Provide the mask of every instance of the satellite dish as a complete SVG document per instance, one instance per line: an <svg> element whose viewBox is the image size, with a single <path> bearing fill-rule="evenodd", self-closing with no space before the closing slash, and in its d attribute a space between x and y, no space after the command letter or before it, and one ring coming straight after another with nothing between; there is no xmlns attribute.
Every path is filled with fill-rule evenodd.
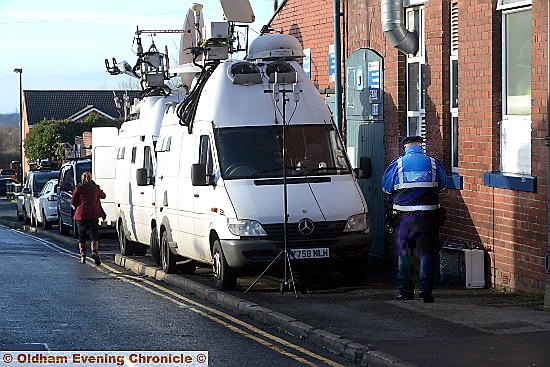
<svg viewBox="0 0 550 367"><path fill-rule="evenodd" d="M195 9L190 9L188 10L184 24L184 31L181 36L180 42L179 63L181 67L193 63L193 56L190 49L197 46L197 30L195 27ZM182 85L186 86L189 89L195 74L196 73L189 68L182 68L177 67L170 69L181 74L180 75ZM197 14L199 18L199 30L202 30L204 26L204 21L201 10L198 9ZM192 4L192 8L196 8L201 4ZM195 60L198 62L202 60L202 55Z"/></svg>
<svg viewBox="0 0 550 367"><path fill-rule="evenodd" d="M254 23L255 17L251 6L249 0L220 0L221 5L226 19L228 22L249 23Z"/></svg>

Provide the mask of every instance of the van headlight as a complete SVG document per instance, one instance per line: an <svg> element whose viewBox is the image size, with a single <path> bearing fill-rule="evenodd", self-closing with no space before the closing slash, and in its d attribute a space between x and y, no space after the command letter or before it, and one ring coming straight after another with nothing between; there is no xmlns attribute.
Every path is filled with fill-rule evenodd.
<svg viewBox="0 0 550 367"><path fill-rule="evenodd" d="M346 226L344 230L344 232L352 232L367 231L369 228L368 221L368 217L366 213L361 213L363 214L360 214L349 217Z"/></svg>
<svg viewBox="0 0 550 367"><path fill-rule="evenodd" d="M267 234L264 230L259 222L254 220L242 219L228 219L228 228L231 233L236 236L247 237L252 237L267 236Z"/></svg>

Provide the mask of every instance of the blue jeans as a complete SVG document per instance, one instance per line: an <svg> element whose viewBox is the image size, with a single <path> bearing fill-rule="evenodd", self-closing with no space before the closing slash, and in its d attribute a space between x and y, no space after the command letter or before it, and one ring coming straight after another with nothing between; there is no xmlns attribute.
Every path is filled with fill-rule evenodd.
<svg viewBox="0 0 550 367"><path fill-rule="evenodd" d="M433 216L428 214L424 215L402 215L399 219L399 223L395 229L396 254L397 258L397 286L402 294L413 294L415 286L412 275L414 254L415 250L420 264L419 268L418 281L420 290L422 295L430 295L433 289L433 282L435 259L438 247L438 227Z"/></svg>

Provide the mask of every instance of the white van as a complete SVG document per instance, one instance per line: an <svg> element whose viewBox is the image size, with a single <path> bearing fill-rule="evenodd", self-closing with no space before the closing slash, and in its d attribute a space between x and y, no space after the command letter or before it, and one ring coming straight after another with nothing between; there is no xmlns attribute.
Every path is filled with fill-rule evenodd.
<svg viewBox="0 0 550 367"><path fill-rule="evenodd" d="M286 35L264 35L255 40L250 48L248 61L225 60L219 64L206 83L199 100L192 126L182 126L175 109L169 107L163 119L156 148L157 157L155 181L156 225L160 241L161 266L167 272L174 271L179 260L212 264L217 288L232 289L239 274L260 271L272 261L283 248L284 200L282 149L282 114L286 115L286 158L288 209L288 241L293 267L337 268L349 274L361 274L365 272L370 243L367 205L358 185L341 139L324 101L295 58L268 57L272 55L302 55L301 46L294 37ZM275 73L297 74L297 83L281 86L293 90L285 94L273 93ZM148 185L145 171L136 172L137 185ZM361 175L370 170L367 159L362 160L365 164L354 172ZM283 114L282 98L289 98Z"/></svg>

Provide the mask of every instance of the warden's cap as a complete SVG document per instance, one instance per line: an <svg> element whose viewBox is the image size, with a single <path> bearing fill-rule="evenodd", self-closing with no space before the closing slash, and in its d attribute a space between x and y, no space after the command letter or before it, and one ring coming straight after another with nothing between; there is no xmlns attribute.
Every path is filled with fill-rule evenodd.
<svg viewBox="0 0 550 367"><path fill-rule="evenodd" d="M422 143L424 142L422 137L420 136L408 136L402 139L402 145L405 145L411 143Z"/></svg>

